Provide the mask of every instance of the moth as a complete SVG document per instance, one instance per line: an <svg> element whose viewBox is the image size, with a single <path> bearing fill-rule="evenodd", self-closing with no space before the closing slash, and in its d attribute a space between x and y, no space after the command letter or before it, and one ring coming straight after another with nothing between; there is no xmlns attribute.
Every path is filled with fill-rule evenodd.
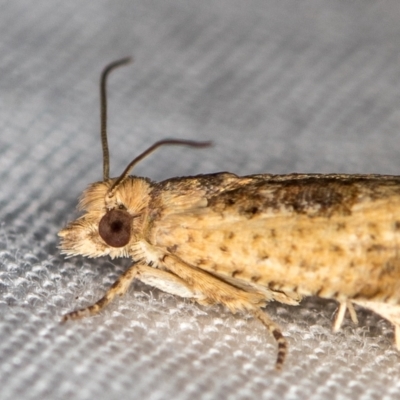
<svg viewBox="0 0 400 400"><path fill-rule="evenodd" d="M400 177L379 175L305 174L239 176L226 172L168 179L161 182L154 182L146 178L128 175L134 166L153 151L165 145L207 146L211 143L171 139L159 141L133 160L118 178L109 178L109 158L106 129L106 82L108 74L115 68L127 63L130 59L122 59L111 64L103 71L101 79L103 180L92 184L84 191L78 207L85 213L60 232L62 252L68 256L80 255L88 257L131 257L132 265L118 279L101 299L91 306L65 315L63 321L98 313L118 295L123 295L135 279L175 295L192 299L203 305L222 304L234 313L245 311L261 321L276 340L278 349L275 367L281 369L289 346L280 329L263 308L271 301L297 306L304 296L313 296L335 300L340 303L332 329L339 330L347 309L356 324L357 318L353 305L359 305L376 313L394 324L396 346L400 347Z"/></svg>

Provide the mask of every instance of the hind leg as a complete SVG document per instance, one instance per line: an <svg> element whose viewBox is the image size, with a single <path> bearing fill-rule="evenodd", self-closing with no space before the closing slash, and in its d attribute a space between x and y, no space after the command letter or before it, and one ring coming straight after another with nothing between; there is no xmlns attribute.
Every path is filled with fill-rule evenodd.
<svg viewBox="0 0 400 400"><path fill-rule="evenodd" d="M339 308L338 308L334 323L333 324L333 331L336 332L340 329L347 309L349 310L350 316L353 322L353 323L358 324L358 319L356 313L352 304L350 301L346 300L339 303Z"/></svg>
<svg viewBox="0 0 400 400"><path fill-rule="evenodd" d="M278 353L275 365L276 370L281 370L285 360L288 350L288 344L279 327L276 323L272 321L268 315L260 309L256 309L251 312L256 318L260 320L263 324L269 331L276 341L278 346Z"/></svg>

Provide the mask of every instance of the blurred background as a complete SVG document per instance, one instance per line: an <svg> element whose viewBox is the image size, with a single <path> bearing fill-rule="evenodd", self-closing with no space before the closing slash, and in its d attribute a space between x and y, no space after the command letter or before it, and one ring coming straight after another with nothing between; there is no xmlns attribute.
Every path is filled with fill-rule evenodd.
<svg viewBox="0 0 400 400"><path fill-rule="evenodd" d="M151 399L231 398L387 399L400 397L399 353L392 348L393 327L372 313L358 309L360 324L355 327L347 316L339 334L330 332L336 303L308 298L299 308L273 304L267 308L288 339L291 348L283 373L272 370L276 356L276 343L258 322L245 315L232 315L221 307L202 307L135 282L128 293L95 318L59 325L60 315L98 300L128 265L130 260L86 259L79 257L64 259L58 249L57 231L77 215L75 209L79 195L89 183L103 179L99 133L99 75L105 65L121 57L134 56L135 62L114 72L109 81L109 133L112 177L119 174L130 160L157 140L168 137L214 141L212 149L164 148L137 165L134 173L157 181L177 176L226 171L242 175L257 173L322 172L399 174L400 162L400 3L396 0L379 1L303 0L211 0L166 0L162 1L126 0L69 1L51 0L0 0L0 398Z"/></svg>

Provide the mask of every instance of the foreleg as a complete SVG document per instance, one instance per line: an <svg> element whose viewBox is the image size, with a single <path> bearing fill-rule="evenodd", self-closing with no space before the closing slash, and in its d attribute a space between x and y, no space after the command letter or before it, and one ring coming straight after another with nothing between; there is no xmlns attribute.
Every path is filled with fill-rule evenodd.
<svg viewBox="0 0 400 400"><path fill-rule="evenodd" d="M122 274L106 293L103 297L94 304L82 309L71 312L62 317L63 322L68 320L77 319L96 314L109 304L117 295L121 296L125 294L134 279L138 279L145 283L158 288L166 292L184 297L196 297L196 293L192 291L190 287L180 278L166 271L153 268L143 264L134 264Z"/></svg>

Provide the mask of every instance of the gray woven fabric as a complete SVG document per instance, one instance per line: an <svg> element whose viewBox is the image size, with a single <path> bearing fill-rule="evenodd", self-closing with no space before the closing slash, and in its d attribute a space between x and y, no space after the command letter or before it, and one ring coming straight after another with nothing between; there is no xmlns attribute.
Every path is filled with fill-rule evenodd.
<svg viewBox="0 0 400 400"><path fill-rule="evenodd" d="M132 158L155 141L167 137L215 141L213 149L164 148L141 163L134 172L158 180L174 176L228 170L237 174L305 172L400 173L400 3L396 0L379 1L303 0L219 0L107 1L15 0L1 1L0 26L0 390L0 399L168 399L255 399L387 399L400 397L400 357L392 345L393 327L372 313L358 309L360 324L355 326L346 318L341 333L331 333L331 321L337 304L309 298L299 307L270 304L269 312L282 328L291 346L284 372L273 371L277 347L262 325L246 315L232 315L221 307L202 307L137 283L123 296L96 317L60 325L61 314L96 301L129 264L129 260L90 260L79 257L66 260L58 251L57 231L77 215L74 210L79 195L86 185L102 177L99 131L98 83L100 71L108 62L132 54L136 63L115 72L109 82L109 124L112 175L118 175Z"/></svg>

